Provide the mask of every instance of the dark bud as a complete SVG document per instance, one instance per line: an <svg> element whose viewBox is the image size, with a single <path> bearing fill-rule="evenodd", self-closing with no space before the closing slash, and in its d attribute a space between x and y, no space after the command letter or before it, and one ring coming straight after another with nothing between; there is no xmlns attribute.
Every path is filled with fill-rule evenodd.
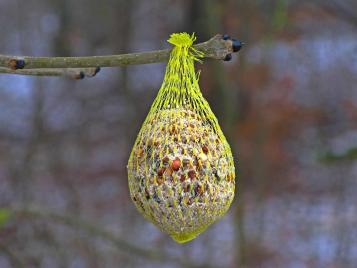
<svg viewBox="0 0 357 268"><path fill-rule="evenodd" d="M230 38L231 37L227 34L224 34L223 36L223 40L229 40Z"/></svg>
<svg viewBox="0 0 357 268"><path fill-rule="evenodd" d="M75 74L74 79L81 80L79 79L84 79L85 77L85 75L83 71L78 72L80 73Z"/></svg>
<svg viewBox="0 0 357 268"><path fill-rule="evenodd" d="M100 67L96 67L94 75L95 75L102 69Z"/></svg>
<svg viewBox="0 0 357 268"><path fill-rule="evenodd" d="M232 39L232 44L233 52L237 52L243 47L244 43L243 44L240 40L234 39Z"/></svg>
<svg viewBox="0 0 357 268"><path fill-rule="evenodd" d="M81 71L78 76L78 79L84 79L85 75L83 71Z"/></svg>
<svg viewBox="0 0 357 268"><path fill-rule="evenodd" d="M232 55L231 54L227 54L224 59L224 61L230 61L232 59Z"/></svg>
<svg viewBox="0 0 357 268"><path fill-rule="evenodd" d="M13 70L22 69L25 67L25 61L23 60L11 59L8 63L9 68Z"/></svg>
<svg viewBox="0 0 357 268"><path fill-rule="evenodd" d="M25 66L25 61L23 60L17 60L16 63L16 67L15 65L16 69L23 69Z"/></svg>

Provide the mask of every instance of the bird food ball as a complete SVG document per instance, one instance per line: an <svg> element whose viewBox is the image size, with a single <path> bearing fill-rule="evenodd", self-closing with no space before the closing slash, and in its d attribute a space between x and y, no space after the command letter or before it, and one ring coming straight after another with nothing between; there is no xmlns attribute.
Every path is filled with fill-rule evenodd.
<svg viewBox="0 0 357 268"><path fill-rule="evenodd" d="M128 168L129 185L131 198L140 212L163 231L167 233L176 241L182 243L191 240L222 216L228 209L234 197L235 179L235 172L232 155L226 139L213 127L213 123L204 116L188 109L177 108L157 111L153 114L149 114L139 134L129 159Z"/></svg>

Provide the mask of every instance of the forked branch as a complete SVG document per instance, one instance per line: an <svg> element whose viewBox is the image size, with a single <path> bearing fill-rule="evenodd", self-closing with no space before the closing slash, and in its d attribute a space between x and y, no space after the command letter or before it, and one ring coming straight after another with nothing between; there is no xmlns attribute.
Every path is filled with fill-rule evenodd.
<svg viewBox="0 0 357 268"><path fill-rule="evenodd" d="M46 76L66 76L78 79L94 76L100 69L100 67L115 67L128 65L157 63L167 61L170 53L170 49L145 52L115 55L99 56L73 57L42 57L18 56L0 55L0 73ZM195 48L205 53L205 58L209 58L221 60L230 60L232 52L237 52L241 47L241 42L237 40L233 39L226 35L223 36L219 34L205 42L194 45Z"/></svg>

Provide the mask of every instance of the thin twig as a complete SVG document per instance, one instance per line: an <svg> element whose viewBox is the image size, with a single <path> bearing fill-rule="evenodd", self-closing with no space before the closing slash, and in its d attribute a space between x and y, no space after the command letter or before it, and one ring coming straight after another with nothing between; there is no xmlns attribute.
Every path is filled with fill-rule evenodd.
<svg viewBox="0 0 357 268"><path fill-rule="evenodd" d="M50 72L50 70L46 70L42 71L42 69L47 69L58 68L62 69L67 68L84 68L107 67L113 67L137 64L147 64L161 62L168 60L170 49L166 49L164 50L160 50L145 52L125 54L116 55L77 57L41 57L19 56L0 55L0 68L1 66L0 73L26 74L29 75L62 75L61 70ZM224 40L219 34L205 42L194 45L195 48L203 52L206 58L218 59L222 60L229 54L233 52L232 44L233 44L231 39ZM30 69L36 69L36 72L24 72ZM20 73L19 69L23 70Z"/></svg>
<svg viewBox="0 0 357 268"><path fill-rule="evenodd" d="M73 79L82 79L86 77L93 77L100 71L100 67L92 68L54 68L32 69L21 69L13 70L8 68L0 67L0 73L9 74L29 75L32 76L62 76L67 77Z"/></svg>
<svg viewBox="0 0 357 268"><path fill-rule="evenodd" d="M9 246L2 244L0 244L0 255L5 255L9 260L12 266L16 268L20 268L25 267L24 265L18 256L7 247Z"/></svg>

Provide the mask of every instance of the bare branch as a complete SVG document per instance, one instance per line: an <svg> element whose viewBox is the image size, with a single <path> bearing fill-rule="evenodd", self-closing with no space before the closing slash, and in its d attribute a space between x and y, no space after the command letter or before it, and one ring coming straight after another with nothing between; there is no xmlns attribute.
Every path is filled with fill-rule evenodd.
<svg viewBox="0 0 357 268"><path fill-rule="evenodd" d="M98 56L76 57L40 57L18 56L0 55L0 73L6 73L32 75L64 75L68 74L67 68L85 68L108 67L113 67L137 64L147 64L161 62L168 60L170 52L169 48L164 50L160 50L145 52L116 55ZM203 52L206 58L209 58L222 60L226 58L226 56L234 52L233 46L234 42L229 38L224 38L219 34L205 42L194 45L195 48ZM53 69L51 68L62 69L53 71L41 69ZM32 72L26 71L24 70L36 69ZM76 70L80 72L84 70Z"/></svg>
<svg viewBox="0 0 357 268"><path fill-rule="evenodd" d="M7 245L1 244L0 245L0 255L5 255L9 260L13 267L18 268L20 268L25 267L25 266L17 255L11 251Z"/></svg>
<svg viewBox="0 0 357 268"><path fill-rule="evenodd" d="M86 77L93 77L100 71L100 67L92 68L58 68L28 69L19 69L13 70L8 68L0 67L0 73L9 74L29 75L32 76L62 76L67 77L73 79L82 79Z"/></svg>
<svg viewBox="0 0 357 268"><path fill-rule="evenodd" d="M25 217L38 219L42 219L66 225L72 228L78 229L86 232L92 236L102 239L109 242L118 249L127 253L136 255L138 256L156 261L177 263L185 267L212 267L206 264L202 265L197 265L189 261L189 260L174 256L167 255L163 252L145 248L133 244L119 237L115 234L96 225L87 221L81 219L76 216L58 213L40 208L27 206L25 207L14 207L8 208L12 216L13 217L18 218Z"/></svg>

